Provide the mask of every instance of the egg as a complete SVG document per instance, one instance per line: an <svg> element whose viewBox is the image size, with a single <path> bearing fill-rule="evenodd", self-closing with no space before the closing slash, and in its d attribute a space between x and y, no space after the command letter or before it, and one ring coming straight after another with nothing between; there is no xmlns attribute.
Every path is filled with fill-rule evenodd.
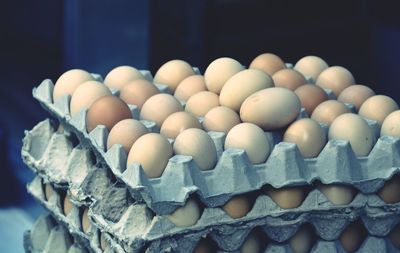
<svg viewBox="0 0 400 253"><path fill-rule="evenodd" d="M306 56L302 58L295 64L294 69L301 73L306 77L310 77L315 81L321 72L328 68L329 67L327 63L321 58L317 56Z"/></svg>
<svg viewBox="0 0 400 253"><path fill-rule="evenodd" d="M216 247L212 241L208 238L202 238L197 244L194 250L193 249L193 253L215 253L217 252Z"/></svg>
<svg viewBox="0 0 400 253"><path fill-rule="evenodd" d="M302 85L306 84L307 82L303 75L299 72L295 70L291 69L282 69L273 74L272 78L274 83L276 87L280 87L289 89L294 91L296 89Z"/></svg>
<svg viewBox="0 0 400 253"><path fill-rule="evenodd" d="M225 149L232 148L244 149L250 162L254 164L257 164L265 162L272 150L272 148L265 134L261 128L254 124L250 123L240 123L232 128L228 133L226 137L224 145Z"/></svg>
<svg viewBox="0 0 400 253"><path fill-rule="evenodd" d="M243 103L240 109L240 117L243 122L249 122L257 125L267 131L276 130L286 126L296 119L299 114L301 107L300 100L294 92L285 88L275 87L274 88L270 88L259 91L248 97Z"/></svg>
<svg viewBox="0 0 400 253"><path fill-rule="evenodd" d="M195 94L189 98L186 105L185 110L190 113L196 116L205 116L206 113L213 108L219 106L219 97L215 93L208 91L202 91L200 92Z"/></svg>
<svg viewBox="0 0 400 253"><path fill-rule="evenodd" d="M354 189L350 186L345 185L333 184L326 185L324 184L316 184L318 190L324 194L327 199L331 202L336 205L347 205L351 203L354 198L355 194L356 194Z"/></svg>
<svg viewBox="0 0 400 253"><path fill-rule="evenodd" d="M126 103L135 105L140 109L141 109L144 103L151 97L159 93L160 93L156 86L144 79L138 79L136 80L130 81L127 83L121 88L119 97Z"/></svg>
<svg viewBox="0 0 400 253"><path fill-rule="evenodd" d="M79 112L83 109L89 108L96 100L102 97L112 95L109 89L103 84L99 82L95 81L88 81L81 84L75 91L72 96L70 104L70 111L72 116L76 115Z"/></svg>
<svg viewBox="0 0 400 253"><path fill-rule="evenodd" d="M110 71L106 76L104 80L105 85L109 86L108 87L120 90L122 87L130 81L137 79L145 79L145 78L141 72L135 68L130 66L118 66Z"/></svg>
<svg viewBox="0 0 400 253"><path fill-rule="evenodd" d="M391 231L389 235L389 238L394 246L399 249L400 249L400 224L397 224Z"/></svg>
<svg viewBox="0 0 400 253"><path fill-rule="evenodd" d="M338 101L345 103L353 104L357 110L358 111L363 103L364 102L370 97L375 95L374 91L368 87L363 85L353 85L344 89L340 94L338 98Z"/></svg>
<svg viewBox="0 0 400 253"><path fill-rule="evenodd" d="M383 187L377 192L377 194L381 199L387 203L392 204L400 202L400 177L399 175L395 175L385 183Z"/></svg>
<svg viewBox="0 0 400 253"><path fill-rule="evenodd" d="M222 57L217 59L210 63L206 70L204 74L205 82L206 86L209 91L214 93L219 94L223 86L227 80L237 73L245 69L239 62L231 58L226 57Z"/></svg>
<svg viewBox="0 0 400 253"><path fill-rule="evenodd" d="M251 63L249 67L251 69L257 69L263 71L269 75L273 75L276 72L282 69L286 68L284 61L278 56L274 54L270 53L265 53L256 57Z"/></svg>
<svg viewBox="0 0 400 253"><path fill-rule="evenodd" d="M82 214L81 222L82 230L85 234L88 234L89 230L90 232L91 225L88 215L88 208L85 208Z"/></svg>
<svg viewBox="0 0 400 253"><path fill-rule="evenodd" d="M203 125L203 126L206 131L209 131L224 132L226 135L233 127L241 122L240 119L239 115L233 110L227 107L223 106L213 107L210 111L206 112L208 113L204 116Z"/></svg>
<svg viewBox="0 0 400 253"><path fill-rule="evenodd" d="M391 112L383 121L380 133L381 136L389 136L400 137L400 123L399 125L400 119L400 110L396 110L396 111Z"/></svg>
<svg viewBox="0 0 400 253"><path fill-rule="evenodd" d="M54 86L53 95L53 102L57 101L60 96L67 94L72 95L78 86L87 81L89 81L94 80L94 79L91 74L86 71L79 69L72 69L64 73L59 77Z"/></svg>
<svg viewBox="0 0 400 253"><path fill-rule="evenodd" d="M310 252L311 247L312 247L315 240L315 235L312 226L307 224L300 227L294 235L289 239L288 243L293 252L294 253L305 253Z"/></svg>
<svg viewBox="0 0 400 253"><path fill-rule="evenodd" d="M255 232L251 232L247 237L242 246L241 245L240 253L260 253L262 249L262 247L260 239Z"/></svg>
<svg viewBox="0 0 400 253"><path fill-rule="evenodd" d="M110 131L116 123L122 120L132 118L131 112L129 108L124 101L116 97L111 95L112 96L104 96L98 99L90 106L86 116L86 124L87 132L89 133L99 125L104 125Z"/></svg>
<svg viewBox="0 0 400 253"><path fill-rule="evenodd" d="M165 119L170 115L176 112L183 110L183 107L177 99L171 95L161 93L163 94L157 94L151 97L144 103L140 112L140 118L146 120L155 122L158 127L161 127Z"/></svg>
<svg viewBox="0 0 400 253"><path fill-rule="evenodd" d="M248 211L249 213L251 209L252 208L250 200L246 195L242 195L238 196L233 197L227 202L222 206L222 208L231 218L236 219L241 218L247 215Z"/></svg>
<svg viewBox="0 0 400 253"><path fill-rule="evenodd" d="M339 66L333 66L326 69L322 72L321 72L316 81L316 85L317 85L323 88L330 89L331 89L336 97L338 97L343 90L351 85L353 85L355 82L354 78L350 71L349 72L346 68Z"/></svg>
<svg viewBox="0 0 400 253"><path fill-rule="evenodd" d="M352 223L344 230L340 236L340 241L343 247L346 251L347 252L354 252L358 250L367 236L367 233L364 227L361 222L362 221L357 221L353 223Z"/></svg>
<svg viewBox="0 0 400 253"><path fill-rule="evenodd" d="M217 153L215 145L213 141L209 135L203 130L196 128L191 128L183 131L177 136L173 145L173 149L175 154L180 155L192 156L193 159L197 166L202 170L208 170L213 169L216 164L217 160Z"/></svg>
<svg viewBox="0 0 400 253"><path fill-rule="evenodd" d="M281 208L283 209L287 209L296 208L300 206L304 200L307 195L307 188L304 186L301 186L297 187L286 187L277 189L272 187L268 187L265 189L265 193Z"/></svg>
<svg viewBox="0 0 400 253"><path fill-rule="evenodd" d="M181 112L176 112L168 116L166 120L163 123L161 127L160 134L168 138L174 139L183 131L190 128L196 128L201 129L202 127L199 121L196 117L189 113L184 111L179 111Z"/></svg>
<svg viewBox="0 0 400 253"><path fill-rule="evenodd" d="M301 104L301 106L305 109L309 116L310 115L311 115L314 110L318 105L327 100L328 100L328 97L324 90L318 86L311 84L306 84L299 87L294 91L300 100Z"/></svg>
<svg viewBox="0 0 400 253"><path fill-rule="evenodd" d="M267 88L273 87L274 85L272 78L270 76L259 70L253 69L248 69L239 72L228 79L222 88L219 99L220 104L227 107L239 112L241 106L245 99L254 93L260 90Z"/></svg>
<svg viewBox="0 0 400 253"><path fill-rule="evenodd" d="M188 199L185 204L185 205L175 210L172 214L166 215L166 218L173 223L178 227L188 227L192 226L197 223L197 222L200 218L201 214L200 208L197 202L193 199Z"/></svg>
<svg viewBox="0 0 400 253"><path fill-rule="evenodd" d="M318 156L318 155L326 144L326 139L325 132L317 122L311 119L305 118L294 122L288 128L285 132L283 137L283 141L286 142L295 143L303 157L308 158L312 158Z"/></svg>
<svg viewBox="0 0 400 253"><path fill-rule="evenodd" d="M148 132L147 128L139 121L134 119L126 119L121 121L114 125L109 134L107 140L107 149L110 149L114 144L118 144L122 145L126 153L128 154L134 142L140 137Z"/></svg>
<svg viewBox="0 0 400 253"><path fill-rule="evenodd" d="M174 96L178 99L182 101L186 101L193 95L201 91L206 91L205 78L201 75L193 75L186 78L180 82L175 91Z"/></svg>
<svg viewBox="0 0 400 253"><path fill-rule="evenodd" d="M312 119L320 123L323 123L329 126L330 126L335 119L339 116L346 113L350 113L351 111L346 105L342 103L335 100L328 100L323 102L316 107L311 115L311 119Z"/></svg>
<svg viewBox="0 0 400 253"><path fill-rule="evenodd" d="M107 247L109 246L108 243L105 238L104 233L100 233L100 241L99 239L100 243L100 247L103 251L106 250Z"/></svg>
<svg viewBox="0 0 400 253"><path fill-rule="evenodd" d="M72 202L71 203L70 198L68 194L66 194L64 198L63 205L63 212L65 216L69 215L72 210L74 206Z"/></svg>
<svg viewBox="0 0 400 253"><path fill-rule="evenodd" d="M367 99L361 106L359 110L359 115L369 119L375 120L381 125L382 125L385 118L391 113L399 109L398 104L391 98L387 96L383 95L376 95Z"/></svg>
<svg viewBox="0 0 400 253"><path fill-rule="evenodd" d="M169 160L173 154L173 150L171 145L167 139L161 135L157 133L149 133L140 137L132 146L129 152L127 162L128 166L135 162L141 164L145 174L150 178L156 178L161 176Z"/></svg>
<svg viewBox="0 0 400 253"><path fill-rule="evenodd" d="M196 75L191 65L185 61L176 59L175 60L171 60L163 64L157 71L154 77L154 82L158 84L162 84L167 85L172 95L173 94L178 85L186 78L192 75Z"/></svg>
<svg viewBox="0 0 400 253"><path fill-rule="evenodd" d="M45 190L44 188L44 194L46 201L49 201L51 197L54 193L54 189L50 183L46 183L44 186Z"/></svg>

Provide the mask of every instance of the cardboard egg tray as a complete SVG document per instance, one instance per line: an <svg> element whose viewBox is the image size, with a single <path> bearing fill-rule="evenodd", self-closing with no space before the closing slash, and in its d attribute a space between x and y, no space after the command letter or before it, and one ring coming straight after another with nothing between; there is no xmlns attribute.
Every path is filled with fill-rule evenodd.
<svg viewBox="0 0 400 253"><path fill-rule="evenodd" d="M367 157L356 157L347 141L333 140L329 141L317 158L306 159L302 157L295 144L280 142L278 133L267 133L271 142L276 144L266 163L255 165L250 163L244 151L237 149L231 149L223 150L225 134L216 132L209 132L216 146L219 157L218 163L214 169L207 171L200 171L190 157L177 155L171 158L161 178L147 178L139 164L133 164L126 168L127 155L121 145L115 145L107 151L106 147L108 132L104 126L99 126L90 133L86 132L86 109L71 118L69 111L70 96L66 95L53 104L52 95L54 86L51 80L44 80L38 87L33 89L33 95L47 111L64 124L66 128L78 138L82 146L92 150L99 162L110 169L118 180L127 185L134 199L143 202L157 214L168 214L184 204L189 195L194 194L208 207L215 207L220 206L227 202L232 196L257 190L266 185L271 185L276 188L288 186L309 185L316 181L320 181L325 184L336 183L355 186L361 193L371 194L380 189L384 182L400 171L400 139L390 137L382 137L378 139L373 149ZM154 122L142 121L150 131L158 131ZM133 117L138 119L139 112L135 105L130 105ZM367 121L375 131L377 138L379 131L376 122Z"/></svg>

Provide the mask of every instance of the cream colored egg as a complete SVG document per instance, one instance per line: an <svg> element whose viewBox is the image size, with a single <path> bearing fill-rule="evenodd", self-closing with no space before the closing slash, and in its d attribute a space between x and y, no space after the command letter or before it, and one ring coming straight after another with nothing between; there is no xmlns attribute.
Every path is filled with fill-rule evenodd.
<svg viewBox="0 0 400 253"><path fill-rule="evenodd" d="M234 126L240 123L241 123L239 115L233 110L227 107L223 106L213 107L210 111L208 111L204 118L203 122L203 126L206 131L210 131L223 132L227 134Z"/></svg>
<svg viewBox="0 0 400 253"><path fill-rule="evenodd" d="M274 188L270 186L265 189L265 193L280 207L284 209L288 209L295 208L299 207L302 203L307 195L307 189L305 186L293 187L286 187L278 189Z"/></svg>
<svg viewBox="0 0 400 253"><path fill-rule="evenodd" d="M354 189L350 186L345 185L333 184L328 185L322 184L317 184L317 189L323 193L333 204L338 205L347 205L351 203L354 198L355 194L356 194Z"/></svg>
<svg viewBox="0 0 400 253"><path fill-rule="evenodd" d="M211 240L212 239L206 238L202 239L201 239L197 244L194 250L193 249L193 253L215 253L216 251L215 246Z"/></svg>
<svg viewBox="0 0 400 253"><path fill-rule="evenodd" d="M79 112L84 109L88 109L96 100L102 97L111 95L110 90L103 84L99 82L95 81L88 81L81 84L75 91L72 96L70 104L70 111L72 116L76 115Z"/></svg>
<svg viewBox="0 0 400 253"><path fill-rule="evenodd" d="M155 133L149 133L140 137L132 146L129 152L127 162L127 166L135 162L141 164L142 167L146 175L150 178L155 178L161 176L169 160L173 154L173 150L171 145L166 138L159 134Z"/></svg>
<svg viewBox="0 0 400 253"><path fill-rule="evenodd" d="M315 235L313 229L310 225L303 225L303 226L299 228L297 232L290 238L288 242L291 249L292 249L293 253L305 253L310 252L311 247L313 246Z"/></svg>
<svg viewBox="0 0 400 253"><path fill-rule="evenodd" d="M55 84L53 92L53 99L54 103L60 96L67 94L72 95L78 86L84 82L94 80L94 79L91 74L86 71L79 69L72 69L62 74L58 79Z"/></svg>
<svg viewBox="0 0 400 253"><path fill-rule="evenodd" d="M167 62L160 67L156 73L154 77L154 82L160 84L164 84L168 86L172 94L174 93L178 85L187 77L195 74L194 70L190 64L182 60L172 60Z"/></svg>
<svg viewBox="0 0 400 253"><path fill-rule="evenodd" d="M260 253L262 249L261 248L261 243L260 239L255 232L251 232L247 237L242 246L240 250L240 253Z"/></svg>
<svg viewBox="0 0 400 253"><path fill-rule="evenodd" d="M265 162L272 150L272 148L265 134L261 128L254 124L250 123L240 123L232 128L228 133L225 140L225 149L232 148L244 149L251 163L257 164Z"/></svg>
<svg viewBox="0 0 400 253"><path fill-rule="evenodd" d="M380 135L383 136L389 136L400 137L400 110L396 110L396 111L391 112L384 120L382 124Z"/></svg>
<svg viewBox="0 0 400 253"><path fill-rule="evenodd" d="M316 107L323 102L329 99L328 98L328 97L324 90L320 87L313 84L306 84L299 87L294 91L299 98L301 102L301 106L305 109L309 116L310 115L311 115Z"/></svg>
<svg viewBox="0 0 400 253"><path fill-rule="evenodd" d="M54 193L54 189L50 183L46 183L44 186L45 189L43 190L45 190L44 193L46 201L49 201L51 197Z"/></svg>
<svg viewBox="0 0 400 253"><path fill-rule="evenodd" d="M247 215L248 211L249 213L252 207L251 204L249 197L245 195L240 195L242 196L235 196L233 197L227 202L222 206L222 208L231 218L236 219L241 218Z"/></svg>
<svg viewBox="0 0 400 253"><path fill-rule="evenodd" d="M108 136L107 143L107 149L110 149L114 144L118 144L122 145L126 153L128 154L134 142L144 134L148 133L147 129L140 121L133 119L127 119L120 121L115 125L114 125L110 132Z"/></svg>
<svg viewBox="0 0 400 253"><path fill-rule="evenodd" d="M270 53L265 53L256 57L251 63L249 67L249 68L253 69L257 69L262 71L268 74L268 75L272 75L276 72L282 69L286 68L284 61L278 56L274 54Z"/></svg>
<svg viewBox="0 0 400 253"><path fill-rule="evenodd" d="M219 97L215 93L208 91L202 91L200 92L195 94L189 98L186 105L185 110L190 113L196 116L205 116L206 113L213 108L219 106Z"/></svg>
<svg viewBox="0 0 400 253"><path fill-rule="evenodd" d="M340 236L340 241L343 247L346 251L347 252L354 252L358 250L367 236L367 233L360 220L356 222L351 224L344 230Z"/></svg>
<svg viewBox="0 0 400 253"><path fill-rule="evenodd" d="M339 66L333 66L326 69L322 72L321 72L316 81L316 85L317 85L323 88L331 89L336 97L338 97L343 90L351 85L353 85L355 82L354 78L350 71L349 72L346 68Z"/></svg>
<svg viewBox="0 0 400 253"><path fill-rule="evenodd" d="M206 89L205 81L204 76L200 75L193 75L188 77L181 81L179 85L177 87L174 94L175 97L182 101L186 101L193 95L201 91L205 91Z"/></svg>
<svg viewBox="0 0 400 253"><path fill-rule="evenodd" d="M245 99L254 93L260 90L267 88L275 86L271 77L265 73L259 70L253 69L248 69L239 72L228 79L222 88L219 99L221 105L228 107L238 112L239 112L241 106Z"/></svg>
<svg viewBox="0 0 400 253"><path fill-rule="evenodd" d="M183 110L183 107L177 99L171 95L162 93L163 94L157 94L151 97L144 103L140 112L140 118L146 120L155 122L158 127L161 127L165 119L170 115L176 112Z"/></svg>
<svg viewBox="0 0 400 253"><path fill-rule="evenodd" d="M399 109L398 104L391 98L387 96L383 95L376 95L367 99L361 106L359 110L359 115L369 119L376 120L382 126L383 122L388 115L393 112Z"/></svg>
<svg viewBox="0 0 400 253"><path fill-rule="evenodd" d="M201 214L201 211L199 206L197 202L193 199L188 199L183 207L181 207L177 209L171 214L166 216L166 218L176 225L178 227L188 227L192 226L197 223L197 222L200 218Z"/></svg>
<svg viewBox="0 0 400 253"><path fill-rule="evenodd" d="M283 137L283 141L286 142L295 143L303 157L308 158L316 157L324 147L326 143L326 139L325 132L317 122L311 119L306 118L298 120L291 124L285 132Z"/></svg>
<svg viewBox="0 0 400 253"><path fill-rule="evenodd" d="M239 72L245 69L239 62L231 58L223 57L224 58L219 58L213 61L207 68L204 74L205 82L206 86L208 90L214 93L219 94L226 81L234 75Z"/></svg>
<svg viewBox="0 0 400 253"><path fill-rule="evenodd" d="M340 94L338 98L338 101L345 103L353 104L357 110L358 111L363 103L369 98L375 95L374 91L368 87L363 85L351 85L343 90Z"/></svg>
<svg viewBox="0 0 400 253"><path fill-rule="evenodd" d="M70 198L68 194L66 194L63 202L63 212L65 216L69 215L72 210L74 206L72 202L71 203Z"/></svg>
<svg viewBox="0 0 400 253"><path fill-rule="evenodd" d="M393 204L396 203L400 202L400 177L399 175L395 175L385 183L383 187L377 192L377 194L381 199L387 203Z"/></svg>
<svg viewBox="0 0 400 253"><path fill-rule="evenodd" d="M85 234L88 234L89 230L90 232L91 225L90 218L89 220L88 213L88 208L85 208L82 214L81 222L82 230Z"/></svg>
<svg viewBox="0 0 400 253"><path fill-rule="evenodd" d="M249 122L257 125L267 131L276 130L286 126L295 120L299 113L301 108L300 100L294 92L286 88L274 87L275 88L270 88L259 91L248 97L243 103L240 109L240 117L243 122Z"/></svg>
<svg viewBox="0 0 400 253"><path fill-rule="evenodd" d="M196 128L191 128L183 131L177 136L173 145L173 149L176 155L181 155L192 156L194 161L201 170L208 170L213 169L216 164L217 160L217 153L215 145L213 141L209 135L203 130Z"/></svg>
<svg viewBox="0 0 400 253"><path fill-rule="evenodd" d="M400 223L396 225L392 230L389 235L389 237L391 241L396 248L400 249Z"/></svg>
<svg viewBox="0 0 400 253"><path fill-rule="evenodd" d="M132 104L138 106L139 109L141 109L144 103L151 97L159 93L161 93L160 92L155 85L154 85L150 82L144 79L135 79L137 80L130 81L123 86L120 91L120 97L124 102L128 104Z"/></svg>
<svg viewBox="0 0 400 253"><path fill-rule="evenodd" d="M330 126L335 119L339 116L345 113L349 113L351 112L349 108L344 104L335 100L327 100L318 105L314 110L310 118L320 123L323 123L329 126Z"/></svg>
<svg viewBox="0 0 400 253"><path fill-rule="evenodd" d="M299 87L307 83L307 82L304 76L299 72L293 69L283 69L278 71L272 76L272 78L274 83L276 87L280 87L289 89L293 91L297 89Z"/></svg>
<svg viewBox="0 0 400 253"><path fill-rule="evenodd" d="M120 89L126 84L130 81L137 79L143 79L145 78L141 72L135 68L130 66L118 66L110 71L106 76L104 80L104 82L108 87L116 89Z"/></svg>
<svg viewBox="0 0 400 253"><path fill-rule="evenodd" d="M189 113L184 111L180 111L182 112L177 112L170 115L168 117L163 123L161 127L160 134L168 138L174 139L183 131L190 128L196 128L201 129L202 127L199 121L196 117Z"/></svg>
<svg viewBox="0 0 400 253"><path fill-rule="evenodd" d="M302 58L295 64L294 69L298 71L307 77L311 77L314 81L316 80L320 73L329 67L327 63L321 58L317 56L306 56Z"/></svg>

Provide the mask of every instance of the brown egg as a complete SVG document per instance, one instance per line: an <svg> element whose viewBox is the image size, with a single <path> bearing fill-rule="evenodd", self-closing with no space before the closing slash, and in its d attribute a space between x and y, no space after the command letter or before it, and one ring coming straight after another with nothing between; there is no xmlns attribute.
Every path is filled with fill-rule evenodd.
<svg viewBox="0 0 400 253"><path fill-rule="evenodd" d="M246 216L249 211L250 213L251 207L252 209L251 203L249 197L245 195L240 195L242 196L235 196L233 197L227 202L222 207L222 208L228 215L234 219L242 218L242 217Z"/></svg>
<svg viewBox="0 0 400 253"><path fill-rule="evenodd" d="M132 146L129 152L127 163L128 166L135 162L141 164L142 167L146 175L150 178L155 178L161 176L169 160L173 154L173 150L171 145L167 139L161 135L156 133L149 133L140 137Z"/></svg>
<svg viewBox="0 0 400 253"><path fill-rule="evenodd" d="M399 202L400 202L400 175L395 175L384 184L384 185L377 193L380 198L387 203L392 204Z"/></svg>
<svg viewBox="0 0 400 253"><path fill-rule="evenodd" d="M308 224L301 226L297 231L289 240L289 245L293 252L294 253L305 253L310 252L311 247L312 247L315 240L315 234L312 226Z"/></svg>
<svg viewBox="0 0 400 253"><path fill-rule="evenodd" d="M213 108L219 106L219 97L215 93L208 91L202 91L200 92L195 94L189 98L186 105L185 110L190 113L196 116L205 116L206 113Z"/></svg>
<svg viewBox="0 0 400 253"><path fill-rule="evenodd" d="M398 104L391 98L387 96L383 95L376 95L367 99L361 106L359 110L359 115L369 119L375 120L381 125L382 125L384 120L390 113L399 109Z"/></svg>
<svg viewBox="0 0 400 253"><path fill-rule="evenodd" d="M90 107L87 113L86 118L86 124L87 132L89 133L99 125L104 125L110 131L116 123L122 120L132 118L132 115L130 110L126 103L117 97L113 96L105 96L96 100Z"/></svg>
<svg viewBox="0 0 400 253"><path fill-rule="evenodd" d="M314 110L311 116L312 119L320 123L322 123L327 124L329 127L333 121L339 116L345 113L349 113L351 112L349 108L344 104L335 100L327 100L318 105Z"/></svg>
<svg viewBox="0 0 400 253"><path fill-rule="evenodd" d="M299 87L294 91L299 98L301 102L301 106L305 109L309 116L310 115L311 115L314 110L318 105L327 100L328 100L328 97L324 90L318 86L311 84L306 84Z"/></svg>
<svg viewBox="0 0 400 253"><path fill-rule="evenodd" d="M382 124L380 135L383 136L385 135L389 136L400 137L400 123L399 125L400 119L400 110L396 110L396 111L391 112L384 120Z"/></svg>
<svg viewBox="0 0 400 253"><path fill-rule="evenodd" d="M344 249L348 252L354 252L358 250L367 236L367 232L364 227L361 221L357 221L353 223L352 223L344 230L340 236L340 241Z"/></svg>
<svg viewBox="0 0 400 253"><path fill-rule="evenodd" d="M207 68L204 74L205 81L207 89L211 92L216 93L214 94L219 94L223 86L227 80L237 73L245 69L239 62L231 58L223 57L224 58L219 58L213 61Z"/></svg>
<svg viewBox="0 0 400 253"><path fill-rule="evenodd" d="M88 81L81 84L75 91L72 96L70 104L70 111L72 116L76 115L80 111L84 109L88 108L98 99L102 97L112 95L110 90L103 84L99 82L95 81Z"/></svg>
<svg viewBox="0 0 400 253"><path fill-rule="evenodd" d="M156 73L154 77L154 82L160 84L164 84L168 86L172 94L174 93L178 85L187 77L195 74L194 70L190 64L182 60L172 60L167 62L160 67Z"/></svg>
<svg viewBox="0 0 400 253"><path fill-rule="evenodd" d="M156 86L154 85L150 82L144 79L139 79L131 81L130 81L124 85L121 89L119 97L128 104L132 104L136 105L140 109L141 109L146 100L155 95L159 93L160 93Z"/></svg>
<svg viewBox="0 0 400 253"><path fill-rule="evenodd" d="M70 198L68 194L66 194L64 198L63 205L63 212L65 216L69 215L72 210L74 206L72 202L71 203Z"/></svg>
<svg viewBox="0 0 400 253"><path fill-rule="evenodd" d="M326 139L325 132L317 122L311 119L305 118L296 121L289 126L285 132L283 137L283 141L286 142L295 143L303 157L308 158L316 157L322 150L326 143Z"/></svg>
<svg viewBox="0 0 400 253"><path fill-rule="evenodd" d="M115 125L111 130L108 136L107 143L107 149L109 149L115 144L121 144L128 155L130 149L135 141L140 137L148 132L147 128L139 121L134 119L127 119L120 121Z"/></svg>
<svg viewBox="0 0 400 253"><path fill-rule="evenodd" d="M109 246L108 243L105 238L104 233L101 233L100 236L100 247L103 251Z"/></svg>
<svg viewBox="0 0 400 253"><path fill-rule="evenodd" d="M270 75L272 75L276 72L282 69L286 68L284 61L278 56L274 54L269 53L265 53L256 57L251 63L249 67L249 68L253 69L257 69L261 70Z"/></svg>
<svg viewBox="0 0 400 253"><path fill-rule="evenodd" d="M198 243L193 251L193 253L216 253L217 251L215 248L215 246L211 240L212 239L206 238L202 238Z"/></svg>
<svg viewBox="0 0 400 253"><path fill-rule="evenodd" d="M201 129L202 127L199 121L196 117L189 113L184 111L180 111L172 114L168 116L168 117L163 123L161 127L160 134L168 138L174 139L183 131L190 128L196 128Z"/></svg>
<svg viewBox="0 0 400 253"><path fill-rule="evenodd" d="M345 103L349 103L354 105L357 110L358 111L363 103L364 102L370 97L375 95L374 91L368 87L363 85L351 85L343 90L340 94L338 98L338 101Z"/></svg>
<svg viewBox="0 0 400 253"><path fill-rule="evenodd" d="M155 122L158 127L161 127L165 119L170 115L176 112L183 110L183 107L177 99L171 95L162 93L163 94L157 94L149 98L143 105L140 114L140 118L146 120Z"/></svg>
<svg viewBox="0 0 400 253"><path fill-rule="evenodd" d="M392 243L396 248L400 249L400 224L397 224L392 230L389 235L389 237Z"/></svg>
<svg viewBox="0 0 400 253"><path fill-rule="evenodd" d="M316 56L306 56L302 58L295 64L294 69L301 73L306 77L310 77L315 81L321 72L328 68L329 67L327 63L321 58Z"/></svg>
<svg viewBox="0 0 400 253"><path fill-rule="evenodd" d="M53 92L53 99L54 103L60 96L67 94L72 95L78 86L84 82L94 80L94 79L91 74L86 71L79 69L72 69L62 74L58 79L55 84Z"/></svg>
<svg viewBox="0 0 400 253"><path fill-rule="evenodd" d="M331 89L336 97L338 97L343 90L351 85L353 85L355 82L353 75L346 68L339 66L333 66L326 69L322 72L321 72L316 81L316 85L317 85L323 88Z"/></svg>
<svg viewBox="0 0 400 253"><path fill-rule="evenodd" d="M120 90L124 85L133 80L138 79L144 79L144 77L140 71L133 67L129 66L118 66L110 71L106 76L104 80L104 82L108 87Z"/></svg>
<svg viewBox="0 0 400 253"><path fill-rule="evenodd" d="M89 230L90 232L91 225L90 218L89 220L88 213L88 208L85 208L82 214L81 222L82 230L85 234L88 234Z"/></svg>
<svg viewBox="0 0 400 253"><path fill-rule="evenodd" d="M201 75L193 75L184 79L177 87L175 91L174 96L178 99L182 101L186 101L193 95L201 91L205 91L206 89L205 80L203 76Z"/></svg>
<svg viewBox="0 0 400 253"><path fill-rule="evenodd" d="M171 214L166 216L166 218L176 225L178 227L187 227L192 226L197 223L197 222L200 218L201 214L200 208L196 200L192 199L188 199L185 204L185 205L177 209Z"/></svg>
<svg viewBox="0 0 400 253"><path fill-rule="evenodd" d="M316 185L318 190L324 194L329 201L336 205L346 205L350 204L353 200L355 195L356 195L356 191L351 186L335 184L331 184L327 185L319 183L317 184Z"/></svg>
<svg viewBox="0 0 400 253"><path fill-rule="evenodd" d="M260 253L262 249L261 249L262 247L260 239L258 235L253 231L247 236L247 237L242 246L240 250L240 253Z"/></svg>
<svg viewBox="0 0 400 253"><path fill-rule="evenodd" d="M203 125L203 126L206 131L210 131L223 132L227 134L230 130L232 128L236 125L240 123L241 123L239 115L236 112L229 108L224 106L213 107L210 111L208 111L204 118Z"/></svg>
<svg viewBox="0 0 400 253"><path fill-rule="evenodd" d="M54 189L50 183L46 183L44 186L45 190L44 193L46 202L47 201L49 201L51 197L54 193Z"/></svg>
<svg viewBox="0 0 400 253"><path fill-rule="evenodd" d="M278 189L274 188L271 186L265 189L265 193L280 207L284 209L288 209L295 208L299 207L303 202L307 195L307 187L303 186L295 187L286 187Z"/></svg>
<svg viewBox="0 0 400 253"><path fill-rule="evenodd" d="M306 84L307 82L303 75L299 72L295 70L291 69L284 69L277 71L272 77L272 78L276 87L280 87L289 89L294 91L295 90L302 85Z"/></svg>
<svg viewBox="0 0 400 253"><path fill-rule="evenodd" d="M220 104L239 112L241 106L245 99L254 93L260 90L267 88L275 86L271 77L265 73L259 70L253 69L248 69L239 72L226 81L226 82L222 88L219 99Z"/></svg>

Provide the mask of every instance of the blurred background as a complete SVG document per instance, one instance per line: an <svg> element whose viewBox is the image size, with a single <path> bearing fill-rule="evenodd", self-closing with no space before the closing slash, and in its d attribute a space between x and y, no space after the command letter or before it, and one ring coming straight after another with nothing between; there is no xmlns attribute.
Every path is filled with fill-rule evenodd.
<svg viewBox="0 0 400 253"><path fill-rule="evenodd" d="M364 84L374 89L376 93L389 95L399 102L400 68L400 21L395 2L359 0L349 1L283 1L255 0L207 0L202 1L180 0L166 1L160 0L80 1L76 0L60 1L16 1L5 2L0 9L0 203L0 252L22 252L22 231L30 227L33 220L43 211L27 194L25 186L34 176L19 158L24 129L30 129L38 122L48 116L31 97L32 88L46 78L56 79L69 68L80 68L104 75L117 65L130 65L140 69L149 69L154 73L162 63L172 59L183 59L204 71L208 64L217 57L228 56L234 58L246 66L259 54L267 52L275 53L287 62L294 63L300 58L307 55L321 56L329 65L342 65L352 72L358 84Z"/></svg>

